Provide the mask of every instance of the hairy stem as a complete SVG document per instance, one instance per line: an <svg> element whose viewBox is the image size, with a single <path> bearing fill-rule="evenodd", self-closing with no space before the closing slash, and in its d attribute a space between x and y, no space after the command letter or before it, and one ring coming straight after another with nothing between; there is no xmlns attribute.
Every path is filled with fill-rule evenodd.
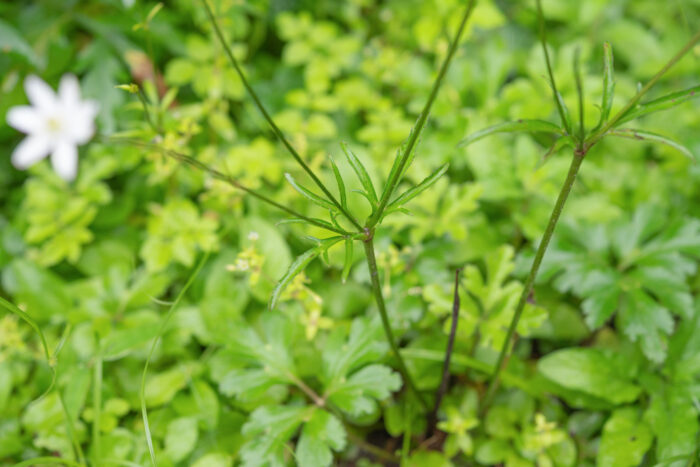
<svg viewBox="0 0 700 467"><path fill-rule="evenodd" d="M604 125L590 136L586 142L584 148L586 152L604 137L607 132L614 127L619 120L636 105L645 94L686 54L694 47L696 43L700 42L700 31L698 31L684 46L678 53L671 58L631 100Z"/></svg>
<svg viewBox="0 0 700 467"><path fill-rule="evenodd" d="M434 407L428 421L428 428L427 433L434 434L437 421L437 417L440 406L445 393L446 393L450 374L449 370L459 318L460 303L459 288L459 280L461 269L457 269L455 273L454 294L451 320L451 327L443 364L442 379L437 393Z"/></svg>
<svg viewBox="0 0 700 467"><path fill-rule="evenodd" d="M207 0L201 0L205 7L208 16L213 26L216 35L230 61L241 80L244 86L273 132L296 161L311 178L324 194L338 209L358 230L362 229L358 221L344 208L305 162L284 135L265 108L254 90L247 80L242 70L222 32L211 8Z"/></svg>
<svg viewBox="0 0 700 467"><path fill-rule="evenodd" d="M492 377L481 405L480 412L482 416L487 411L499 383L501 373L504 369L506 358L509 354L514 338L515 332L528 298L532 290L535 279L567 199L584 158L584 154L576 151L573 157L568 173L555 204L542 239L537 249L533 263L525 283L507 332L505 340L497 361Z"/></svg>
<svg viewBox="0 0 700 467"><path fill-rule="evenodd" d="M400 180L401 176L420 135L427 121L433 103L438 93L459 43L460 38L465 28L466 23L472 12L477 0L470 0L458 29L457 33L450 46L446 57L441 67L434 83L428 99L421 113L406 145L404 151L400 156L399 163L396 170L388 181L385 189L377 208L372 216L367 222L367 227L371 229L378 223L394 191Z"/></svg>
<svg viewBox="0 0 700 467"><path fill-rule="evenodd" d="M163 148L157 145L128 138L115 138L113 137L108 139L113 142L129 144L157 151L167 156L210 174L214 178L224 182L286 213L303 220L318 227L343 235L350 235L350 233L331 224L312 218L310 218L286 206L279 203L256 191L245 186L230 176L216 170L192 157L176 151Z"/></svg>
<svg viewBox="0 0 700 467"><path fill-rule="evenodd" d="M389 320L378 275L378 271L373 240L373 232L369 232L368 237L364 242L365 252L370 274L372 288L377 304L386 337L395 356L401 373L405 382L409 388L414 394L422 406L427 411L428 407L422 396L417 389L401 355L392 330Z"/></svg>

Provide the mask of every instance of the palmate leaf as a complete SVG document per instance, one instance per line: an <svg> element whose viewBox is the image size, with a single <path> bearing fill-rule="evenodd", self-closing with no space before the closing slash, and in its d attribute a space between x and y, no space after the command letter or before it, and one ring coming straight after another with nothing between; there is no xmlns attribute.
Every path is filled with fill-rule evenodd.
<svg viewBox="0 0 700 467"><path fill-rule="evenodd" d="M646 115L657 112L673 108L685 102L700 96L700 85L685 90L672 93L653 100L639 105L631 109L623 115L621 119L617 122L616 126Z"/></svg>
<svg viewBox="0 0 700 467"><path fill-rule="evenodd" d="M401 386L401 377L389 367L377 364L362 366L375 361L387 352L388 347L381 337L381 329L377 321L371 322L355 318L347 340L341 328L330 335L323 351L323 369L320 377L324 385L324 396L342 411L352 416L360 416L374 413L378 407L376 399L384 399Z"/></svg>
<svg viewBox="0 0 700 467"><path fill-rule="evenodd" d="M667 137L654 133L642 130L623 128L619 128L609 132L608 135L641 141L649 141L664 144L677 150L693 161L696 161L691 151L683 145Z"/></svg>
<svg viewBox="0 0 700 467"><path fill-rule="evenodd" d="M512 122L506 122L491 126L476 132L468 136L461 141L458 146L465 146L473 143L481 139L496 133L525 132L544 132L558 134L563 136L567 134L558 126L548 121L532 119L522 119Z"/></svg>
<svg viewBox="0 0 700 467"><path fill-rule="evenodd" d="M286 443L294 436L298 429L313 409L306 406L262 406L253 411L250 415L249 420L243 427L243 432L250 440L241 449L242 465L251 467L260 465L285 466L284 457Z"/></svg>
<svg viewBox="0 0 700 467"><path fill-rule="evenodd" d="M340 420L335 416L323 410L318 409L314 411L310 418L305 424L302 430L296 450L296 456L297 464L303 466L317 466L321 467L330 466L333 461L333 457L332 450L338 452L342 451L346 445L346 432Z"/></svg>
<svg viewBox="0 0 700 467"><path fill-rule="evenodd" d="M700 221L684 219L669 220L660 208L648 204L639 207L631 218L608 226L565 223L559 226L543 264L538 282L542 282L554 277L554 285L560 292L571 292L580 297L588 326L595 330L615 315L620 330L633 342L638 342L646 357L655 362L662 362L666 359L667 340L674 327L673 314L687 319L694 313L693 300L687 280L697 269L696 258L700 257Z"/></svg>
<svg viewBox="0 0 700 467"><path fill-rule="evenodd" d="M308 250L294 260L287 271L279 281L274 288L269 303L270 311L276 307L281 294L285 288L297 275L303 271L310 262L335 244L344 239L342 236L338 236L320 240L318 245Z"/></svg>
<svg viewBox="0 0 700 467"><path fill-rule="evenodd" d="M330 202L324 199L302 186L297 183L290 173L285 173L285 177L295 190L303 196L315 204L327 209L334 210L338 208Z"/></svg>
<svg viewBox="0 0 700 467"><path fill-rule="evenodd" d="M359 159L349 148L346 143L341 142L341 147L346 156L348 161L356 174L363 187L365 195L373 207L377 207L378 200L376 192L370 177L365 167Z"/></svg>
<svg viewBox="0 0 700 467"><path fill-rule="evenodd" d="M434 184L440 177L446 173L450 165L446 163L439 168L423 180L417 185L411 188L399 196L387 206L387 212L397 209L409 201L414 198Z"/></svg>

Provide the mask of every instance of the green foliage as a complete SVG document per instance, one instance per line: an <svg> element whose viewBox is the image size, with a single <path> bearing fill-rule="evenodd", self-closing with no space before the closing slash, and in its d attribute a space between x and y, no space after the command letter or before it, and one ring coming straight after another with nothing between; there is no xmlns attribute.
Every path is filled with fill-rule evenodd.
<svg viewBox="0 0 700 467"><path fill-rule="evenodd" d="M148 2L96 0L89 2L7 2L0 4L0 427L0 465L151 465L150 443L159 466L476 465L534 466L655 465L686 467L698 458L700 349L698 288L700 172L691 159L699 153L697 60L685 57L640 97L635 95L686 43L700 19L698 2L619 1L593 2L542 0L548 57L543 54L536 2L477 1L444 75L440 72L468 3L460 0L389 1L208 1L234 59L264 107L309 170L302 173L260 115L200 1ZM46 160L21 173L9 161L22 135L5 124L8 109L28 103L23 80L35 73L55 88L67 72L79 77L82 96L99 101L98 136L79 149L79 177L70 185L57 177ZM486 415L483 403L538 246L574 151L586 156L515 331L517 336ZM432 435L428 420L441 379L451 321L454 269L461 268L459 319L447 386ZM405 369L384 335L362 246L376 247L376 279ZM148 361L143 398L149 425L143 423L139 382ZM410 375L427 407L410 391ZM209 258L191 283L196 262Z"/></svg>

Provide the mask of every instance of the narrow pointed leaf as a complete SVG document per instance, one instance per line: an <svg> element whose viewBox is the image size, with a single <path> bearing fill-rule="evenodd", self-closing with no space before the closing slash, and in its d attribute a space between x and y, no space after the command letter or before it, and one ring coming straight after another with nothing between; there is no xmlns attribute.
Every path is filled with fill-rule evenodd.
<svg viewBox="0 0 700 467"><path fill-rule="evenodd" d="M313 225L307 219L297 218L290 218L288 219L284 219L277 222L276 221L276 225L292 224L296 224L298 223L302 224ZM336 225L335 227L330 223L324 220L316 218L309 218L316 223L322 225L329 230L335 231L340 227Z"/></svg>
<svg viewBox="0 0 700 467"><path fill-rule="evenodd" d="M614 97L614 89L615 85L614 78L614 59L611 45L607 41L604 44L604 59L603 82L603 93L602 97L600 126L607 122L611 111Z"/></svg>
<svg viewBox="0 0 700 467"><path fill-rule="evenodd" d="M354 255L354 241L350 238L345 238L345 260L341 278L344 284L347 280L352 266Z"/></svg>
<svg viewBox="0 0 700 467"><path fill-rule="evenodd" d="M357 193L361 195L365 198L366 198L372 208L373 213L377 205L372 199L369 194L362 190L352 190L353 193Z"/></svg>
<svg viewBox="0 0 700 467"><path fill-rule="evenodd" d="M677 106L689 100L696 98L700 96L700 85L681 91L675 92L640 105L630 110L619 120L617 124L621 124L648 114L669 109Z"/></svg>
<svg viewBox="0 0 700 467"><path fill-rule="evenodd" d="M556 98L563 113L563 124L568 134L572 134L572 127L570 113L560 93L556 92Z"/></svg>
<svg viewBox="0 0 700 467"><path fill-rule="evenodd" d="M491 126L476 132L468 136L459 143L459 146L465 146L486 137L496 133L525 132L543 132L559 134L563 135L564 133L560 127L552 123L542 120L523 119L513 122L506 122Z"/></svg>
<svg viewBox="0 0 700 467"><path fill-rule="evenodd" d="M440 177L446 173L450 165L446 163L436 170L417 185L408 190L396 198L393 202L389 204L388 208L397 208L406 203L417 196L435 183Z"/></svg>
<svg viewBox="0 0 700 467"><path fill-rule="evenodd" d="M342 207L347 209L347 197L346 192L345 185L338 168L333 158L330 157L332 167L338 188Z"/></svg>
<svg viewBox="0 0 700 467"><path fill-rule="evenodd" d="M369 199L373 206L376 206L378 202L376 192L366 169L362 163L347 146L346 144L341 142L341 146L349 162L356 174L368 196Z"/></svg>
<svg viewBox="0 0 700 467"><path fill-rule="evenodd" d="M401 154L401 147L397 151L395 158L393 162L392 167L386 180L387 180L382 191L382 200L386 195L386 191L389 184L387 183L390 181L396 176L396 173L400 164Z"/></svg>
<svg viewBox="0 0 700 467"><path fill-rule="evenodd" d="M322 198L301 185L299 185L289 173L285 173L285 177L295 190L299 192L300 194L314 203L320 206L328 209L335 210L336 208L332 203Z"/></svg>
<svg viewBox="0 0 700 467"><path fill-rule="evenodd" d="M687 147L667 137L658 134L636 129L623 128L613 130L608 133L608 135L621 137L635 140L656 142L667 145L679 151L692 160L695 161L693 154Z"/></svg>
<svg viewBox="0 0 700 467"><path fill-rule="evenodd" d="M283 291L286 287L297 275L303 271L310 262L333 245L345 237L338 236L320 240L318 245L308 250L298 257L295 260L290 266L288 270L278 282L274 288L269 303L269 309L271 310L275 308Z"/></svg>

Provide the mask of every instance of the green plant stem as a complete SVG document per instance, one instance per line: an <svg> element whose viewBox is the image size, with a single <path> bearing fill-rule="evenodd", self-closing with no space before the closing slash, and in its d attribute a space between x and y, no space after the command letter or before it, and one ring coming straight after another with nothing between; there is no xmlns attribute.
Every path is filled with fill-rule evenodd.
<svg viewBox="0 0 700 467"><path fill-rule="evenodd" d="M240 78L244 86L273 132L282 143L291 155L322 191L325 195L338 209L358 230L363 230L356 218L343 207L304 161L298 153L289 142L269 114L254 90L245 77L243 71L235 57L230 47L225 39L211 8L207 0L201 0L205 7L208 16L213 26L215 33L226 53L236 72Z"/></svg>
<svg viewBox="0 0 700 467"><path fill-rule="evenodd" d="M457 33L450 46L446 57L439 71L425 106L421 112L403 152L400 156L399 164L396 171L392 173L391 177L387 182L386 186L381 199L374 213L367 222L367 228L373 228L381 219L384 211L394 191L400 180L404 169L417 142L422 130L426 123L433 103L436 98L443 81L457 48L467 22L476 4L476 0L470 0L466 8L460 24Z"/></svg>
<svg viewBox="0 0 700 467"><path fill-rule="evenodd" d="M455 272L454 293L451 320L451 327L444 359L443 364L443 368L441 382L436 397L435 403L431 414L428 419L428 426L427 433L432 437L435 433L438 413L443 398L447 390L450 374L450 364L454 346L459 319L460 302L459 289L459 280L461 269L458 268Z"/></svg>
<svg viewBox="0 0 700 467"><path fill-rule="evenodd" d="M559 93L555 81L547 46L545 22L543 11L542 12L541 0L537 0L537 5L539 24L540 39L545 59L547 71L552 89L554 101L555 101L563 125L569 134L571 134L571 128L569 127L568 120L566 117L566 113L559 98Z"/></svg>
<svg viewBox="0 0 700 467"><path fill-rule="evenodd" d="M93 460L93 465L97 466L101 464L101 409L102 403L101 398L102 394L103 364L102 358L99 355L94 362L93 399L93 422L92 426Z"/></svg>
<svg viewBox="0 0 700 467"><path fill-rule="evenodd" d="M373 232L368 232L367 238L363 241L371 282L372 288L380 315L385 334L391 348L396 358L399 369L407 385L427 412L429 409L424 399L417 389L401 355L390 324L378 275L378 271L373 240Z"/></svg>
<svg viewBox="0 0 700 467"><path fill-rule="evenodd" d="M506 337L498 358L492 377L481 405L480 412L482 416L487 411L500 381L500 375L505 366L506 358L509 354L517 326L534 284L535 279L567 199L569 195L585 155L576 151L574 155L566 178L557 199L541 241L537 249L533 263L525 283L507 332Z"/></svg>
<svg viewBox="0 0 700 467"><path fill-rule="evenodd" d="M231 177L212 168L192 157L175 151L166 149L154 144L148 143L133 139L127 138L116 138L112 137L108 140L115 142L128 144L158 151L167 156L210 174L214 178L223 181L240 190L286 213L303 220L318 227L346 236L352 234L331 224L322 222L316 219L308 217L294 210L271 199L260 193L247 187Z"/></svg>
<svg viewBox="0 0 700 467"><path fill-rule="evenodd" d="M574 72L577 92L579 111L579 127L578 148L580 152L582 150L585 138L584 104L584 98L583 81L580 68L580 49L577 47L574 57Z"/></svg>
<svg viewBox="0 0 700 467"><path fill-rule="evenodd" d="M684 46L678 53L671 58L629 102L606 123L598 130L592 133L587 140L584 146L584 152L586 152L604 137L609 130L613 128L620 119L635 106L646 93L687 53L694 47L696 43L700 42L700 31L698 31Z"/></svg>

